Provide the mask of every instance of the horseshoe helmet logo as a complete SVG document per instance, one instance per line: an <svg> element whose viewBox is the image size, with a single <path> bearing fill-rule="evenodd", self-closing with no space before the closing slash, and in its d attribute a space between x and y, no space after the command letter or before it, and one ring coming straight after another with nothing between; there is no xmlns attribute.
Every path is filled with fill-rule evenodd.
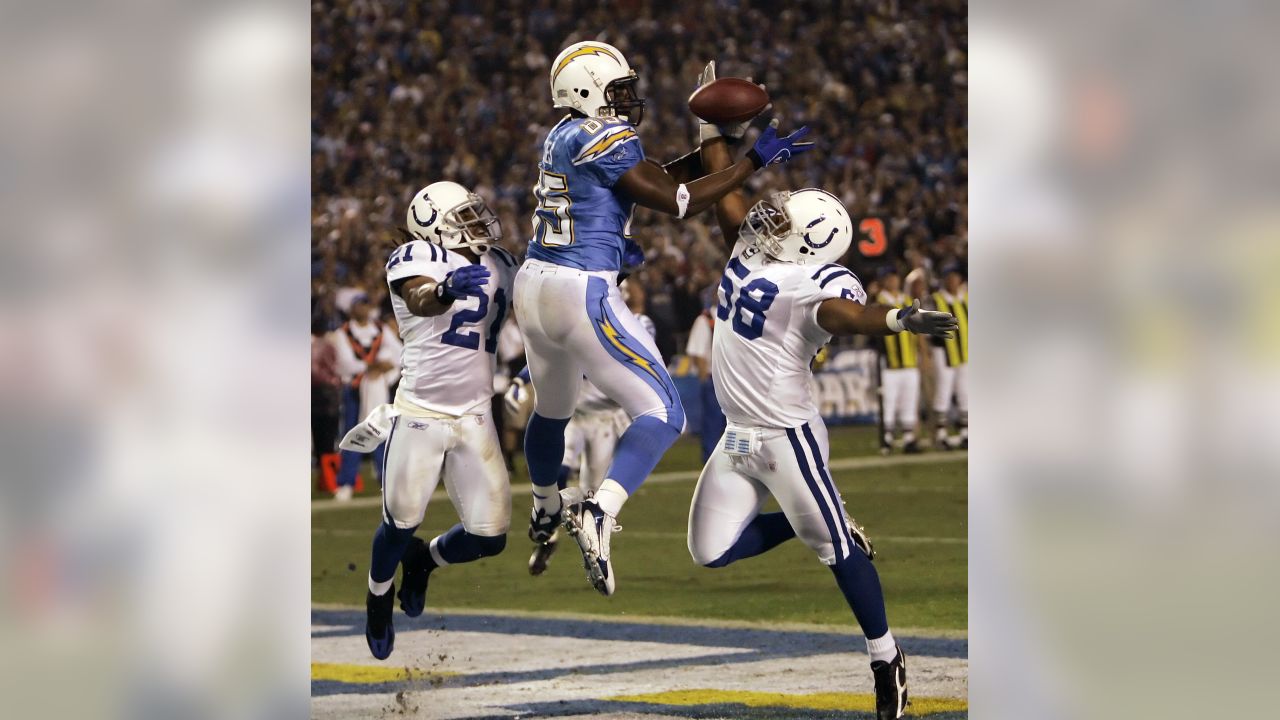
<svg viewBox="0 0 1280 720"><path fill-rule="evenodd" d="M418 217L416 210L416 204L410 207L411 213L415 221L422 227L428 227L435 222L438 216L438 212L434 204L427 199L428 204L431 209L431 217L425 221Z"/></svg>
<svg viewBox="0 0 1280 720"><path fill-rule="evenodd" d="M812 248L817 249L825 247L831 243L838 231L838 227L833 227L825 240L819 243L811 240L808 231L828 218L823 214L809 223L806 227L803 236L805 243Z"/></svg>

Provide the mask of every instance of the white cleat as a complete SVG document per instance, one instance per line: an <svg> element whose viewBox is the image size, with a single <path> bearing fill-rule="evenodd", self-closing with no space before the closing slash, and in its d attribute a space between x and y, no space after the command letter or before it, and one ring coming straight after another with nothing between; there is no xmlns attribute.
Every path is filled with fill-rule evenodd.
<svg viewBox="0 0 1280 720"><path fill-rule="evenodd" d="M852 518L846 515L846 524L853 539L854 543L870 560L874 560L876 553L873 545L863 527Z"/></svg>
<svg viewBox="0 0 1280 720"><path fill-rule="evenodd" d="M334 499L340 502L346 502L353 499L353 487L349 485L343 485L338 487L334 494Z"/></svg>
<svg viewBox="0 0 1280 720"><path fill-rule="evenodd" d="M610 596L615 592L616 582L610 558L610 536L622 528L616 524L616 519L606 513L593 501L589 499L581 503L571 506L564 516L564 525L569 534L575 538L582 553L584 565L589 581L601 595Z"/></svg>

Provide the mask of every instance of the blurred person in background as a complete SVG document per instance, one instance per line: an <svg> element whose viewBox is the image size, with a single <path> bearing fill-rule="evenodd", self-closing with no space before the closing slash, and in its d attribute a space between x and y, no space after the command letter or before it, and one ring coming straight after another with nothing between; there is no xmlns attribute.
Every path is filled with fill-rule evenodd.
<svg viewBox="0 0 1280 720"><path fill-rule="evenodd" d="M401 344L394 331L381 321L366 295L353 298L349 320L328 336L336 352L338 373L342 382L341 401L342 424L341 432L345 434L353 428L376 407L387 402L390 395L390 386L398 379ZM342 501L350 500L354 493L356 478L363 457L361 453L344 450L340 452L340 461L335 499ZM380 444L373 452L375 472L381 473L384 449Z"/></svg>
<svg viewBox="0 0 1280 720"><path fill-rule="evenodd" d="M943 287L929 296L926 307L955 315L959 328L952 339L931 338L931 361L934 377L934 391L932 407L932 420L935 449L968 449L968 392L967 388L968 338L968 294L962 266L954 263L943 268ZM956 407L954 419L950 419L953 397ZM948 434L948 424L953 431Z"/></svg>
<svg viewBox="0 0 1280 720"><path fill-rule="evenodd" d="M326 331L322 323L313 320L311 335L311 420L313 459L317 469L326 480L325 485L336 484L338 456L335 451L339 420L340 392L342 382L337 369L337 353L335 347L326 337Z"/></svg>
<svg viewBox="0 0 1280 720"><path fill-rule="evenodd" d="M699 435L702 453L702 459L704 463L709 459L726 427L726 419L715 393L714 382L711 373L712 335L714 326L710 304L694 319L686 346L686 352L697 373L699 380L700 425L697 431Z"/></svg>
<svg viewBox="0 0 1280 720"><path fill-rule="evenodd" d="M925 348L922 337L903 330L899 333L886 335L881 338L881 363L882 429L881 448L882 454L888 454L896 447L909 454L920 452L916 434L919 415L920 381L918 357ZM919 299L902 292L902 282L897 270L890 265L882 271L875 300L879 304L904 309L911 307L913 301ZM901 431L900 441L895 444L894 431Z"/></svg>

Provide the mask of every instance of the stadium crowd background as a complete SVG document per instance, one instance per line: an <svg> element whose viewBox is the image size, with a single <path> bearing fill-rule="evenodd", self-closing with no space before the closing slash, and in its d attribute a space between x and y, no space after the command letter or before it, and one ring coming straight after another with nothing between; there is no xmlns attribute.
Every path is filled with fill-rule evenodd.
<svg viewBox="0 0 1280 720"><path fill-rule="evenodd" d="M867 259L853 249L845 261L875 294L875 277L890 266L902 273L921 267L936 288L940 267L967 264L966 6L962 0L854 2L734 2L677 3L640 0L604 3L558 0L529 2L381 2L338 0L313 4L312 173L312 332L333 329L342 323L354 297L364 294L389 317L383 264L400 239L407 204L417 190L434 180L453 179L480 193L501 218L505 247L522 256L530 233L537 158L544 135L564 113L552 109L547 80L550 61L569 43L595 38L620 47L640 77L640 93L648 100L639 134L647 157L666 163L696 147L696 122L685 103L706 60L716 59L719 77L748 76L767 85L784 130L809 124L820 148L796 162L756 174L747 187L754 197L776 189L822 187L839 195L857 223L866 217L882 219L889 243L883 256ZM632 229L648 257L635 279L644 286L647 312L657 325L659 346L670 363L683 348L684 337L709 298L727 259L712 212L683 222L637 207Z"/></svg>

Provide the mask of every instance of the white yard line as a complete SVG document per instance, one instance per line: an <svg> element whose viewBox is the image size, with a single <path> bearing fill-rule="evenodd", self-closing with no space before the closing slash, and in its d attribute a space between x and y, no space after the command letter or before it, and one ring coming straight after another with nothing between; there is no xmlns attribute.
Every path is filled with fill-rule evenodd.
<svg viewBox="0 0 1280 720"><path fill-rule="evenodd" d="M874 456L836 459L829 462L828 467L833 470L852 470L967 461L967 451L953 451L944 453L932 453L883 457ZM329 498L313 500L311 508L313 513L358 508L375 508L381 506L381 499L378 495L339 502ZM694 481L699 477L701 470L655 473L646 480L646 484L662 484ZM531 493L532 486L526 482L512 487L512 495L527 495ZM876 487L876 492L923 492L915 488L889 489ZM447 493L442 489L436 491L432 499L441 500L447 498Z"/></svg>

